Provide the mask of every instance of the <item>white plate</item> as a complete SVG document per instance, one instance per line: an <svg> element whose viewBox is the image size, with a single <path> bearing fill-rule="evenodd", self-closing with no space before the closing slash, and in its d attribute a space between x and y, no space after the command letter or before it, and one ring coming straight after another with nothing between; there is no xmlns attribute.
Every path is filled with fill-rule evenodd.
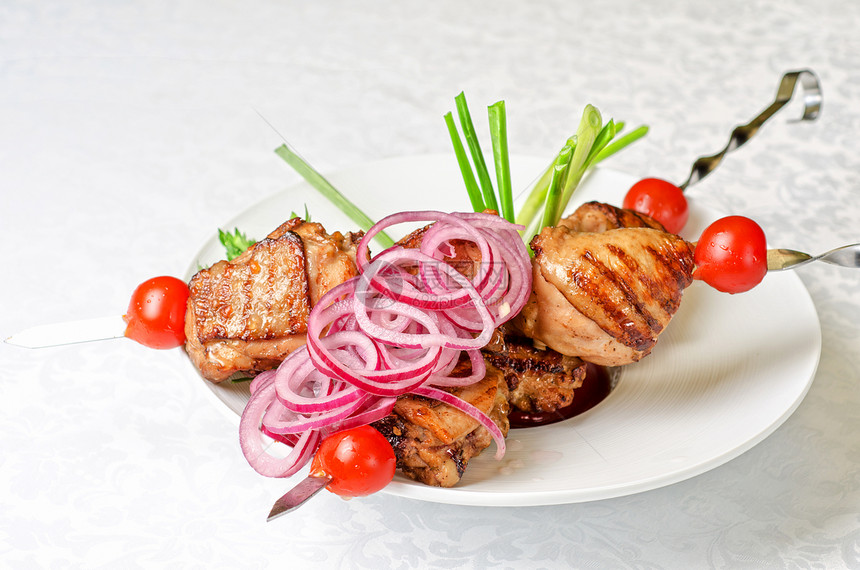
<svg viewBox="0 0 860 570"><path fill-rule="evenodd" d="M416 499L463 505L518 506L572 503L622 496L665 486L702 473L733 459L770 435L797 408L812 382L822 345L819 323L812 301L796 274L771 272L755 290L739 295L721 294L698 282L686 290L681 307L649 357L620 369L616 389L594 409L574 418L553 425L510 431L506 457L498 462L487 452L471 461L462 481L453 489L427 487L398 475L383 492ZM406 209L470 210L455 159L449 154L385 160L352 168L330 176L330 181L375 219ZM354 225L304 182L264 200L221 227L228 230L236 227L259 239L306 205L313 220L322 222L329 231L354 229ZM602 169L588 178L574 198L574 206L592 198L618 204L634 179L629 175ZM193 379L215 398L215 403L237 421L248 395L246 385L213 385L194 373ZM541 159L513 157L512 162L514 188L525 188L546 165ZM719 214L693 205L686 232L692 238ZM190 266L189 273L224 256L215 235Z"/></svg>

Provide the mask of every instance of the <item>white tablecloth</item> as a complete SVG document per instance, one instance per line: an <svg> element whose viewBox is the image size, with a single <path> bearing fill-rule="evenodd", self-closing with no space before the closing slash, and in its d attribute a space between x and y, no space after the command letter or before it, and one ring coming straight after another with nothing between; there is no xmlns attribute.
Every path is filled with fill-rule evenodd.
<svg viewBox="0 0 860 570"><path fill-rule="evenodd" d="M155 274L182 275L203 242L238 212L300 178L271 152L281 141L269 122L322 171L331 171L386 157L451 152L442 117L462 89L476 105L506 99L512 152L550 156L574 129L583 105L591 102L609 116L652 126L648 137L612 159L611 168L682 181L695 157L721 149L732 127L751 118L770 101L783 71L807 67L818 73L824 89L823 115L813 123L789 123L798 107L786 110L689 194L704 205L758 219L772 244L813 252L860 240L860 4L851 1L603 2L313 2L93 1L72 3L7 0L0 5L0 224L5 259L0 282L0 338L33 324L123 313L134 285ZM468 507L417 501L380 494L347 502L325 492L295 513L267 525L264 514L287 484L254 474L240 454L235 426L206 396L182 364L180 350L155 352L124 339L35 350L0 344L0 560L14 568L249 567L462 568L821 568L860 567L860 272L818 264L797 270L822 320L823 348L815 381L801 406L770 438L721 467L668 487L614 499L550 507Z"/></svg>

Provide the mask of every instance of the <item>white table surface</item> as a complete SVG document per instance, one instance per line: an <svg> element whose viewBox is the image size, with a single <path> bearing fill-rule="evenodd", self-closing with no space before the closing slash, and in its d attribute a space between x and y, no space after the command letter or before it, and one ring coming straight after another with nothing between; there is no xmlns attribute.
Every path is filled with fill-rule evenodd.
<svg viewBox="0 0 860 570"><path fill-rule="evenodd" d="M606 115L652 126L648 137L606 165L632 174L683 180L694 157L721 149L732 127L753 117L772 98L783 71L811 67L823 81L824 107L819 121L792 125L787 109L706 180L689 190L693 201L758 219L772 244L813 252L860 240L860 4L851 1L599 2L276 2L31 2L7 0L0 4L0 224L5 261L0 286L0 338L37 323L123 313L131 290L150 275L182 274L204 241L238 211L300 179L271 152L281 142L264 117L321 170L330 171L381 158L451 151L442 116L462 89L475 105L506 99L512 152L549 156L574 129L583 105L594 103ZM669 487L620 498L562 506L516 508L451 506L380 495L346 502L326 492L292 515L267 524L264 514L287 485L254 474L239 451L235 427L183 370L180 351L152 351L125 339L35 350L0 343L0 560L14 568L248 567L346 568L826 568L860 568L860 272L818 264L798 270L820 316L824 343L815 382L798 410L767 440L721 467Z"/></svg>

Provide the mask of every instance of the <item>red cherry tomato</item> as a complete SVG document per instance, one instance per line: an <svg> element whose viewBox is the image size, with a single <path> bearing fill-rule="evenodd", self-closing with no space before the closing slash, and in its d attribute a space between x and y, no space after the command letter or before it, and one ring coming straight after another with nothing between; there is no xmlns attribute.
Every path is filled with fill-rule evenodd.
<svg viewBox="0 0 860 570"><path fill-rule="evenodd" d="M667 181L655 178L646 178L634 184L625 196L622 206L626 209L633 210L647 215L661 223L668 232L675 234L681 231L686 223L689 215L688 203L681 189Z"/></svg>
<svg viewBox="0 0 860 570"><path fill-rule="evenodd" d="M759 225L751 219L741 216L727 216L716 221L705 229L698 242L694 254L695 268L694 277L704 281L719 291L730 293L739 293L749 290L759 283L767 272L767 250L765 234Z"/></svg>
<svg viewBox="0 0 860 570"><path fill-rule="evenodd" d="M125 336L150 348L163 349L178 347L185 342L185 314L189 290L187 284L175 277L161 276L146 280L134 290L124 319L127 324Z"/></svg>
<svg viewBox="0 0 860 570"><path fill-rule="evenodd" d="M310 475L327 475L333 478L326 488L330 491L344 497L366 496L382 489L392 480L396 466L396 459L392 447L383 435L368 425L335 433L324 440L317 451L312 462L310 471Z"/></svg>

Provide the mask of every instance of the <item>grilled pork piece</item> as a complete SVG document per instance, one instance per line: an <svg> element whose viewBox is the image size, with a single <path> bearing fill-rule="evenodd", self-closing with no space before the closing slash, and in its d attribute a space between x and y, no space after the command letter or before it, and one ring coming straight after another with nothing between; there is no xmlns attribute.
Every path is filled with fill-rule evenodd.
<svg viewBox="0 0 860 570"><path fill-rule="evenodd" d="M468 415L440 401L409 394L398 398L392 413L372 425L386 437L394 449L398 466L405 475L415 480L431 486L452 487L460 481L470 460L489 446L493 440L488 430ZM486 376L480 381L467 387L452 389L453 393L490 416L506 436L509 428L508 415L508 391L502 372L488 364Z"/></svg>
<svg viewBox="0 0 860 570"><path fill-rule="evenodd" d="M637 361L650 352L658 337L678 308L683 290L692 282L693 246L679 237L653 228L618 228L599 233L577 232L564 225L545 229L530 242L535 254L533 265L533 294L527 305L512 323L519 332L565 355L576 356L598 365L617 366Z"/></svg>
<svg viewBox="0 0 860 570"><path fill-rule="evenodd" d="M186 315L186 349L191 359L204 377L214 382L220 382L236 372L254 373L276 367L289 353L305 344L308 315L312 306L331 288L356 275L355 250L361 234L327 234L321 225L292 218L232 261L220 261L196 274L189 283L190 293Z"/></svg>
<svg viewBox="0 0 860 570"><path fill-rule="evenodd" d="M508 332L502 327L496 331L492 340L482 351L486 362L503 372L509 392L509 402L512 409L533 414L553 412L570 405L573 401L576 389L582 386L587 366L581 359L563 355L551 349L541 349L535 348L532 340Z"/></svg>
<svg viewBox="0 0 860 570"><path fill-rule="evenodd" d="M665 231L664 227L657 221L647 215L627 209L620 208L601 202L593 201L582 204L569 216L560 220L559 225L567 227L574 231L581 232L594 232L598 233L613 229L625 227L648 227Z"/></svg>

